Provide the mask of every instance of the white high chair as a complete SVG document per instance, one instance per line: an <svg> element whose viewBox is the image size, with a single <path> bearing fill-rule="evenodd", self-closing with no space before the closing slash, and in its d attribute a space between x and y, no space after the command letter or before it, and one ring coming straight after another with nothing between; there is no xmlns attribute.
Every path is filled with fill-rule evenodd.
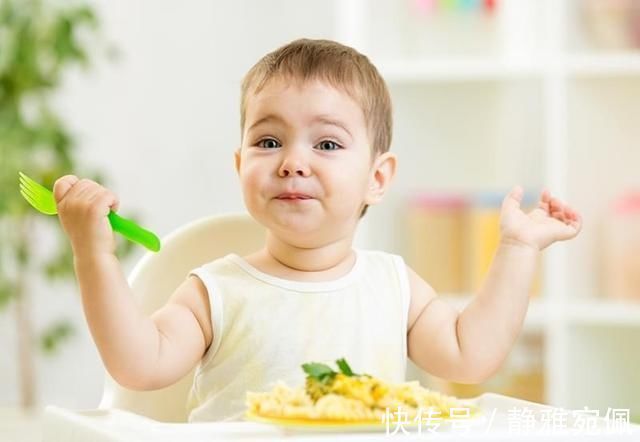
<svg viewBox="0 0 640 442"><path fill-rule="evenodd" d="M232 252L241 255L256 251L263 246L265 239L265 229L247 213L231 213L205 217L184 225L162 239L162 247L159 253L148 252L135 266L128 279L130 285L143 312L149 315L162 306L186 277L190 270ZM186 422L188 417L186 407L188 394L193 378L195 369L179 381L171 386L155 391L137 391L126 389L115 382L107 373L103 395L99 408L120 408L164 422Z"/></svg>

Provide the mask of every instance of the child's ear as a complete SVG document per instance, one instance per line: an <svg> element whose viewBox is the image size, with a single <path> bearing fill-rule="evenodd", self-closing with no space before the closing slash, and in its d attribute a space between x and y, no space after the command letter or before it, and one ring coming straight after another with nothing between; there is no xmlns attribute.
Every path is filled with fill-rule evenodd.
<svg viewBox="0 0 640 442"><path fill-rule="evenodd" d="M234 153L235 165L236 171L239 175L240 172L241 156L241 148L239 147Z"/></svg>
<svg viewBox="0 0 640 442"><path fill-rule="evenodd" d="M385 152L377 157L372 166L367 193L365 197L365 203L370 205L379 203L395 175L397 166L397 157L392 152Z"/></svg>

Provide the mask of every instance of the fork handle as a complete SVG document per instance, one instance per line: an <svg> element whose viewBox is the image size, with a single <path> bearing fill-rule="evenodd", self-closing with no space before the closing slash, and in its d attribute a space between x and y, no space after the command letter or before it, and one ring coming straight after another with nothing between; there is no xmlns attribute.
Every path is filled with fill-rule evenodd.
<svg viewBox="0 0 640 442"><path fill-rule="evenodd" d="M160 251L160 241L154 233L143 228L131 220L121 217L111 210L107 217L113 229L129 240L142 245L148 249L155 252Z"/></svg>

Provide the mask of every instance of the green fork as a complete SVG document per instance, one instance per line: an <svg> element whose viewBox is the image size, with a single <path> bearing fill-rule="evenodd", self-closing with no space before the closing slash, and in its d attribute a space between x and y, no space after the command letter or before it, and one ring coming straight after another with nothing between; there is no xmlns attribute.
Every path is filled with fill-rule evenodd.
<svg viewBox="0 0 640 442"><path fill-rule="evenodd" d="M20 183L20 193L30 205L40 212L49 215L53 215L57 214L57 210L55 200L52 192L23 173L19 171ZM156 252L160 250L160 241L154 233L141 227L131 220L121 217L111 210L108 217L112 229L131 241L138 243L150 250Z"/></svg>

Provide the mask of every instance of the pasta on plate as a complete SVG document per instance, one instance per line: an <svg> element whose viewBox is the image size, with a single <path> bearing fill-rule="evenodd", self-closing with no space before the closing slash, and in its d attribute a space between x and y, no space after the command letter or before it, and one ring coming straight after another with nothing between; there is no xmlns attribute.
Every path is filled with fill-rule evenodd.
<svg viewBox="0 0 640 442"><path fill-rule="evenodd" d="M355 422L380 422L387 412L401 410L406 413L409 419L415 418L419 412L425 414L429 411L430 415L445 419L450 417L451 411L471 408L454 397L445 395L420 386L418 380L397 384L391 384L367 374L354 374L344 358L337 361L340 372L335 372L325 364L311 363L302 366L307 375L305 385L297 388L290 387L279 381L270 392L247 392L246 401L248 414L268 418Z"/></svg>

